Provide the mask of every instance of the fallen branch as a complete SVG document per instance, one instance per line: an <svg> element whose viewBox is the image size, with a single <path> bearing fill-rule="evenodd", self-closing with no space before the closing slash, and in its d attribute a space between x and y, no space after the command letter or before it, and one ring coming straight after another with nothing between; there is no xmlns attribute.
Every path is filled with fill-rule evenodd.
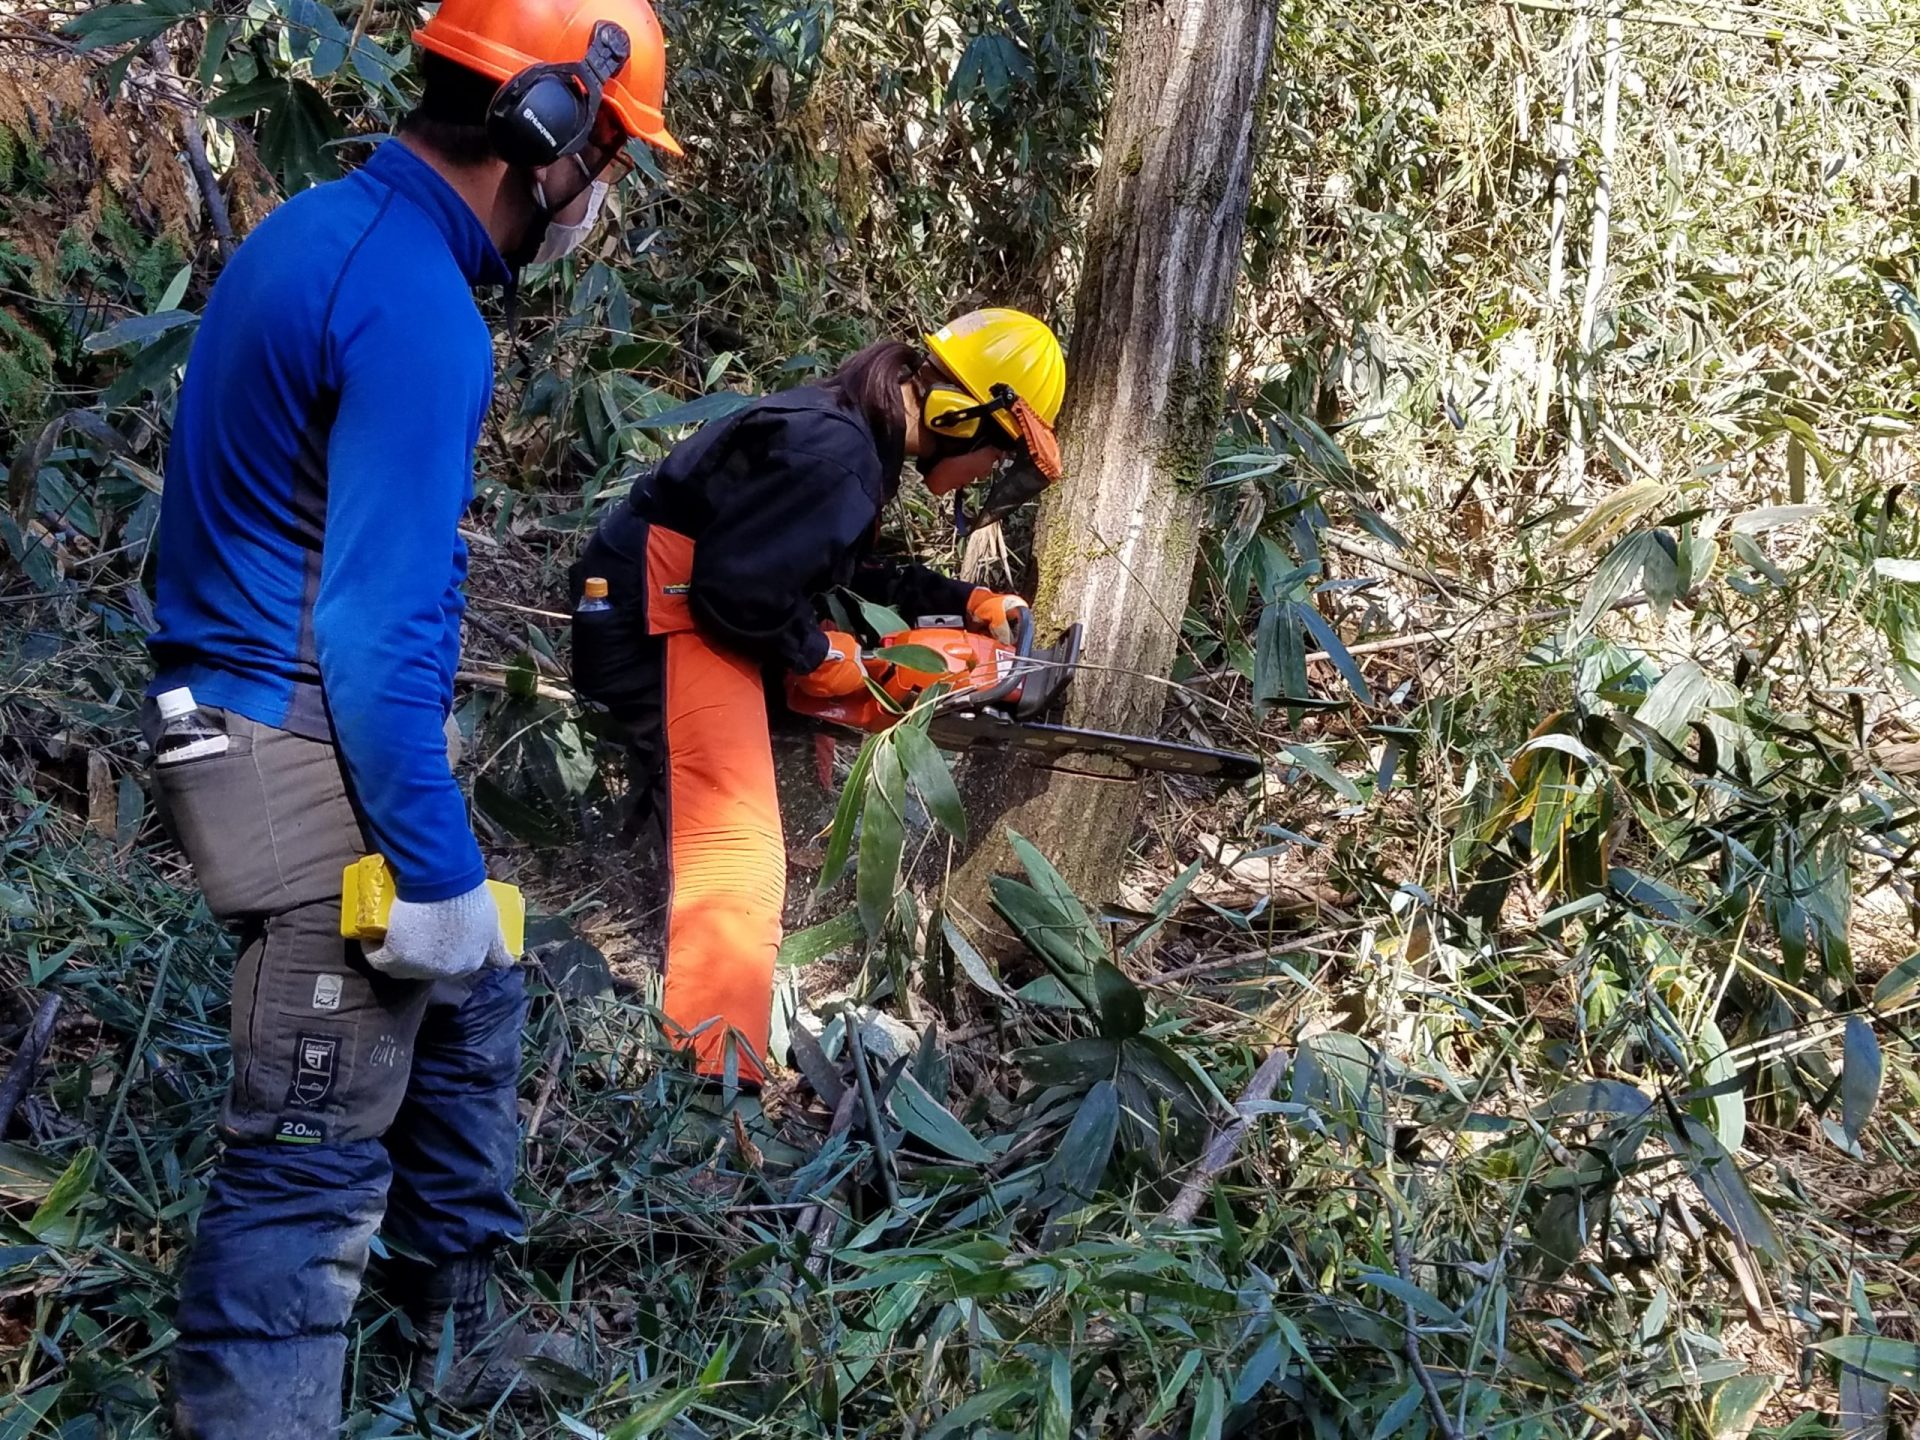
<svg viewBox="0 0 1920 1440"><path fill-rule="evenodd" d="M45 996L0 1086L0 1136L4 1135L18 1106L31 1086L52 1034L63 998L56 991Z"/></svg>
<svg viewBox="0 0 1920 1440"><path fill-rule="evenodd" d="M1267 1101L1290 1065L1291 1053L1277 1046L1257 1069L1236 1102L1237 1120L1214 1133L1195 1169L1183 1183L1174 1200L1160 1216L1160 1224L1184 1225L1192 1222L1217 1177L1233 1163L1256 1118L1249 1107Z"/></svg>
<svg viewBox="0 0 1920 1440"><path fill-rule="evenodd" d="M1403 1300L1404 1312L1403 1337L1403 1354L1426 1400L1429 1413L1442 1440L1463 1440L1462 1434L1447 1411L1443 1397L1421 1354L1418 1337L1418 1318L1411 1303ZM1382 1199L1388 1210L1395 1264L1399 1278L1409 1286L1414 1286L1410 1251L1403 1236L1392 1197L1383 1195Z"/></svg>
<svg viewBox="0 0 1920 1440"><path fill-rule="evenodd" d="M1351 539L1329 532L1323 532L1320 536L1321 543L1345 554L1425 584L1449 599L1455 598L1455 587L1463 583L1456 579L1451 581L1431 570L1380 552Z"/></svg>
<svg viewBox="0 0 1920 1440"><path fill-rule="evenodd" d="M509 683L505 676L491 676L468 670L459 670L455 676L456 682L504 693L516 693L515 687ZM532 693L539 698L572 705L575 698L570 692L543 681L535 681Z"/></svg>
<svg viewBox="0 0 1920 1440"><path fill-rule="evenodd" d="M180 128L185 158L207 211L208 222L221 246L223 258L233 245L234 237L228 205L207 155L199 124L205 112L188 93L176 70L172 54L163 37L157 35L149 46L149 59L154 70L156 87L166 92L180 110Z"/></svg>
<svg viewBox="0 0 1920 1440"><path fill-rule="evenodd" d="M1510 628L1568 618L1576 613L1576 607L1555 607L1513 615L1485 616L1450 626L1369 642L1361 642L1348 647L1348 654L1358 656L1390 652L1442 641L1476 630ZM1631 609L1648 604L1648 596L1637 594L1621 598L1609 606L1609 610ZM1315 651L1305 657L1308 662L1331 660L1329 652Z"/></svg>
<svg viewBox="0 0 1920 1440"><path fill-rule="evenodd" d="M1296 940L1286 939L1256 950L1241 952L1225 957L1191 964L1143 978L1140 983L1152 986L1170 985L1188 979L1233 969L1259 961L1270 960L1278 956L1311 951L1317 946L1341 939L1352 933L1351 929L1337 929L1303 935Z"/></svg>

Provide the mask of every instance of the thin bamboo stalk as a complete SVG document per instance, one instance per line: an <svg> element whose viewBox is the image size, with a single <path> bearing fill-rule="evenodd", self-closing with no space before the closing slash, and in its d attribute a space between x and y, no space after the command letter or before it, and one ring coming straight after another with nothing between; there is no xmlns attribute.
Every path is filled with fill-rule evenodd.
<svg viewBox="0 0 1920 1440"><path fill-rule="evenodd" d="M1565 258L1568 197L1574 156L1580 73L1584 66L1589 32L1589 19L1583 7L1575 12L1567 38L1560 118L1552 128L1553 145L1556 154L1549 233L1548 277L1544 305L1547 333L1541 348L1534 409L1534 423L1537 429L1546 424L1557 379L1555 332L1565 287L1566 273Z"/></svg>
<svg viewBox="0 0 1920 1440"><path fill-rule="evenodd" d="M1566 498L1577 502L1587 497L1586 464L1588 423L1593 417L1593 378L1599 363L1593 349L1593 337L1607 280L1614 159L1617 148L1624 26L1619 7L1607 14L1602 61L1602 109L1594 174L1590 237L1582 303L1570 365L1572 393L1568 409L1569 441L1566 454Z"/></svg>

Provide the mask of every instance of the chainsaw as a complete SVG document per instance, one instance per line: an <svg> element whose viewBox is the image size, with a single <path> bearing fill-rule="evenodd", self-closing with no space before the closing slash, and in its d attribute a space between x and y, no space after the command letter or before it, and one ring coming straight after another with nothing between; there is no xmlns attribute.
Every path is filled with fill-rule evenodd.
<svg viewBox="0 0 1920 1440"><path fill-rule="evenodd" d="M1255 755L1158 739L1071 727L1039 719L1058 705L1080 659L1083 626L1073 623L1052 647L1036 649L1031 609L1017 610L1013 645L966 630L959 616L922 617L915 627L881 637L881 648L866 657L870 686L854 695L826 698L805 695L789 680L786 697L791 711L817 721L870 733L886 730L937 686L947 687L934 699L927 734L941 748L962 752L977 746L1001 748L1044 762L1071 756L1103 756L1144 769L1240 782L1261 774L1262 761Z"/></svg>

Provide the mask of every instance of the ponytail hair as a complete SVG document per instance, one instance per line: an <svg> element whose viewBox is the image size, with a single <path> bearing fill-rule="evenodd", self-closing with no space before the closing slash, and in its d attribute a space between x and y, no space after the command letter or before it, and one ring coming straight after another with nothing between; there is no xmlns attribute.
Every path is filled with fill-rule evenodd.
<svg viewBox="0 0 1920 1440"><path fill-rule="evenodd" d="M906 429L900 386L915 375L925 359L915 347L895 339L873 343L846 359L821 385L844 405L860 413L879 442L882 456L896 467L904 455Z"/></svg>

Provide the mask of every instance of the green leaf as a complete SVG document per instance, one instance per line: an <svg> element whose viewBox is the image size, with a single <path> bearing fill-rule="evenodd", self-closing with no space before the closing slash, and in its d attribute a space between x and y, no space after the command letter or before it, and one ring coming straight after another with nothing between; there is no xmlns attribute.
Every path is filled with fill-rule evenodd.
<svg viewBox="0 0 1920 1440"><path fill-rule="evenodd" d="M1910 1390L1920 1391L1920 1346L1912 1342L1871 1335L1857 1334L1826 1339L1812 1347L1876 1379Z"/></svg>
<svg viewBox="0 0 1920 1440"><path fill-rule="evenodd" d="M1288 601L1270 601L1262 609L1256 634L1252 685L1256 716L1263 716L1271 702L1290 698L1303 700L1310 697L1302 626L1293 603Z"/></svg>
<svg viewBox="0 0 1920 1440"><path fill-rule="evenodd" d="M1146 1026L1146 1010L1144 997L1139 989L1112 963L1103 959L1096 963L1092 972L1101 1035L1121 1040L1138 1033Z"/></svg>
<svg viewBox="0 0 1920 1440"><path fill-rule="evenodd" d="M1729 1153L1737 1152L1744 1144L1745 1126L1744 1093L1738 1088L1725 1088L1737 1080L1738 1068L1728 1054L1728 1046L1716 1022L1708 1017L1703 1023L1699 1039L1702 1086L1712 1092L1696 1105L1695 1112L1712 1125L1716 1137Z"/></svg>
<svg viewBox="0 0 1920 1440"><path fill-rule="evenodd" d="M1627 536L1619 541L1601 562L1574 621L1573 629L1576 634L1583 634L1591 630L1600 617L1629 594L1645 566L1650 547L1658 547L1658 542L1651 533L1643 532Z"/></svg>
<svg viewBox="0 0 1920 1440"><path fill-rule="evenodd" d="M1230 1397L1234 1406L1246 1405L1271 1381L1283 1373L1289 1350L1285 1337L1277 1330L1271 1330L1235 1378Z"/></svg>
<svg viewBox="0 0 1920 1440"><path fill-rule="evenodd" d="M1048 1371L1048 1384L1041 1411L1040 1424L1040 1440L1070 1440L1072 1424L1072 1364L1069 1354L1063 1350L1055 1350L1051 1355Z"/></svg>
<svg viewBox="0 0 1920 1440"><path fill-rule="evenodd" d="M866 931L858 910L847 910L834 917L787 936L779 948L776 964L782 967L799 967L811 964L830 954L849 948L865 939Z"/></svg>
<svg viewBox="0 0 1920 1440"><path fill-rule="evenodd" d="M65 1173L58 1165L37 1152L12 1143L0 1142L0 1199L21 1202L42 1202Z"/></svg>
<svg viewBox="0 0 1920 1440"><path fill-rule="evenodd" d="M673 429L700 424L729 415L752 404L754 397L740 392L728 390L712 392L688 402L638 417L630 422L638 428L646 430Z"/></svg>
<svg viewBox="0 0 1920 1440"><path fill-rule="evenodd" d="M870 936L878 939L894 901L904 848L905 778L895 746L879 735L867 781L867 797L862 816L857 877L857 895L860 914Z"/></svg>
<svg viewBox="0 0 1920 1440"><path fill-rule="evenodd" d="M193 323L171 328L134 356L102 395L102 405L110 411L149 393L156 393L172 382L175 374L187 361L197 331L198 317L193 317Z"/></svg>
<svg viewBox="0 0 1920 1440"><path fill-rule="evenodd" d="M1356 783L1337 769L1323 752L1316 747L1302 743L1286 743L1283 748L1290 758L1300 767L1350 801L1363 802L1366 796Z"/></svg>
<svg viewBox="0 0 1920 1440"><path fill-rule="evenodd" d="M1361 703L1367 705L1374 703L1369 687L1357 663L1338 634L1310 601L1295 602L1299 619L1333 664Z"/></svg>
<svg viewBox="0 0 1920 1440"><path fill-rule="evenodd" d="M1002 1382L984 1389L947 1413L925 1432L924 1440L947 1440L951 1437L972 1435L980 1428L980 1424L1002 1409L1031 1395L1031 1389L1028 1381Z"/></svg>
<svg viewBox="0 0 1920 1440"><path fill-rule="evenodd" d="M1111 1080L1101 1079L1087 1093L1043 1174L1043 1183L1049 1191L1058 1191L1072 1204L1085 1204L1094 1198L1107 1169L1118 1134L1120 1111L1117 1089Z"/></svg>
<svg viewBox="0 0 1920 1440"><path fill-rule="evenodd" d="M1354 1276L1360 1285L1381 1289L1400 1300L1426 1321L1447 1329L1466 1328L1460 1316L1429 1292L1393 1273L1377 1270L1362 1270Z"/></svg>
<svg viewBox="0 0 1920 1440"><path fill-rule="evenodd" d="M1883 1062L1881 1048L1871 1026L1859 1014L1851 1014L1846 1019L1843 1047L1843 1067L1841 1080L1842 1124L1847 1138L1857 1147L1878 1100L1883 1078Z"/></svg>
<svg viewBox="0 0 1920 1440"><path fill-rule="evenodd" d="M194 312L176 309L166 309L154 314L129 316L87 336L81 347L92 354L132 344L147 342L170 330L194 323L200 318Z"/></svg>
<svg viewBox="0 0 1920 1440"><path fill-rule="evenodd" d="M962 970L976 987L1000 1000L1011 1003L1014 998L1003 986L981 953L950 919L942 916L942 930L947 942Z"/></svg>
<svg viewBox="0 0 1920 1440"><path fill-rule="evenodd" d="M1189 1432L1189 1440L1219 1440L1228 1408L1222 1383L1217 1375L1210 1373L1202 1381L1197 1393L1194 1416Z"/></svg>
<svg viewBox="0 0 1920 1440"><path fill-rule="evenodd" d="M842 791L830 829L827 850L815 892L823 895L836 884L844 872L850 856L852 844L867 797L867 780L874 754L887 740L883 734L868 736L858 753Z"/></svg>
<svg viewBox="0 0 1920 1440"><path fill-rule="evenodd" d="M91 1190L96 1169L97 1153L93 1147L87 1147L78 1153L41 1202L25 1228L37 1238L45 1238L43 1232L70 1213Z"/></svg>
<svg viewBox="0 0 1920 1440"><path fill-rule="evenodd" d="M886 645L871 652L871 658L890 663L917 674L938 676L950 673L953 667L948 664L948 658L930 647L912 644Z"/></svg>
<svg viewBox="0 0 1920 1440"><path fill-rule="evenodd" d="M102 5L86 11L66 23L61 33L80 42L76 48L81 52L150 40L198 10L189 0L137 0L133 3Z"/></svg>
<svg viewBox="0 0 1920 1440"><path fill-rule="evenodd" d="M1018 1050L1009 1057L1033 1084L1044 1086L1090 1086L1100 1080L1114 1078L1121 1054L1121 1042L1103 1038L1086 1038Z"/></svg>
<svg viewBox="0 0 1920 1440"><path fill-rule="evenodd" d="M951 1112L923 1088L911 1073L903 1072L898 1078L888 1098L888 1105L894 1117L909 1134L942 1152L967 1163L986 1164L992 1156Z"/></svg>
<svg viewBox="0 0 1920 1440"><path fill-rule="evenodd" d="M1778 1262L1782 1254L1778 1233L1767 1213L1759 1206L1741 1175L1738 1166L1710 1130L1684 1115L1676 1118L1675 1149L1686 1162L1690 1176L1719 1218L1745 1245L1768 1260Z"/></svg>
<svg viewBox="0 0 1920 1440"><path fill-rule="evenodd" d="M908 721L894 728L895 741L910 781L936 822L959 842L965 843L967 832L966 814L947 761L919 724Z"/></svg>
<svg viewBox="0 0 1920 1440"><path fill-rule="evenodd" d="M1903 961L1882 977L1875 987L1873 999L1876 1007L1887 1008L1900 1003L1920 988L1920 953Z"/></svg>
<svg viewBox="0 0 1920 1440"><path fill-rule="evenodd" d="M606 1440L642 1440L686 1411L699 1398L701 1386L684 1386L668 1391L637 1410L607 1433Z"/></svg>
<svg viewBox="0 0 1920 1440"><path fill-rule="evenodd" d="M1767 1402L1779 1385L1779 1380L1767 1375L1746 1375L1730 1378L1715 1387L1708 1409L1708 1440L1748 1440Z"/></svg>
<svg viewBox="0 0 1920 1440"><path fill-rule="evenodd" d="M1424 1401L1424 1393L1417 1382L1410 1382L1395 1400L1384 1412L1372 1431L1371 1440L1390 1440L1405 1433L1410 1427L1409 1422Z"/></svg>
<svg viewBox="0 0 1920 1440"><path fill-rule="evenodd" d="M842 592L851 595L857 603L864 624L870 628L874 634L883 638L892 635L901 633L911 628L897 612L886 606L849 592Z"/></svg>

